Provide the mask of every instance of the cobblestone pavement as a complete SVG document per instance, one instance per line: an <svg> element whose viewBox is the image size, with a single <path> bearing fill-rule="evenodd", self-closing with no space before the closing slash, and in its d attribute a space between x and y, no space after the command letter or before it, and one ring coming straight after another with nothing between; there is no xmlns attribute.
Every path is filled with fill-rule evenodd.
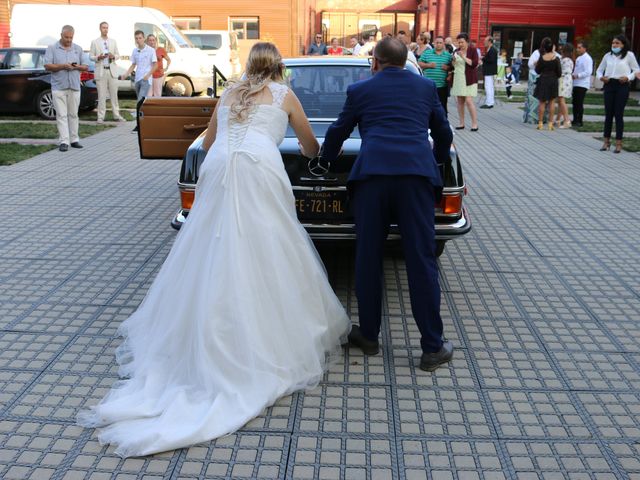
<svg viewBox="0 0 640 480"><path fill-rule="evenodd" d="M179 162L138 160L136 139L125 125L84 140L83 151L51 152L0 170L0 211L5 221L0 237L0 479L264 478L429 479L640 479L640 260L637 238L640 233L640 155L598 152L598 141L573 131L540 132L520 123L521 111L509 104L488 111L480 111L480 132L461 131L456 137L470 190L467 200L475 228L465 239L449 244L440 262L445 333L457 347L452 365L430 374L418 370L419 341L412 319L403 259L392 251L385 259L386 289L382 355L367 358L350 349L316 390L287 397L235 434L191 448L145 458L122 460L97 443L93 432L73 425L77 410L97 402L116 378L114 331L139 303L176 237L168 223L177 206L176 183ZM357 315L353 281L353 250L326 246L321 248L333 285L355 321Z"/></svg>

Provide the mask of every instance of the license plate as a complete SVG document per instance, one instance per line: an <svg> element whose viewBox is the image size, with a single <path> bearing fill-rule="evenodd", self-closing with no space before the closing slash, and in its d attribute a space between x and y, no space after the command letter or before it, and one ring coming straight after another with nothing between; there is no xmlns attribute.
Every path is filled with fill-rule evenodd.
<svg viewBox="0 0 640 480"><path fill-rule="evenodd" d="M347 207L346 202L347 196L347 192L343 190L338 191L326 190L322 191L302 190L294 190L295 200L295 204L298 217L302 220L325 220L342 218L347 215Z"/></svg>

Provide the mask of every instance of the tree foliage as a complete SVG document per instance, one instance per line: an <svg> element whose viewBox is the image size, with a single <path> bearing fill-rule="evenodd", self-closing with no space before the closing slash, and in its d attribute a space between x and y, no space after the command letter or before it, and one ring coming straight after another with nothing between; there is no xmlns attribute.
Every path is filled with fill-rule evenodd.
<svg viewBox="0 0 640 480"><path fill-rule="evenodd" d="M613 37L618 34L623 33L622 21L618 19L616 20L594 20L588 23L589 33L585 36L588 46L588 50L594 61L596 68L604 54L610 50Z"/></svg>

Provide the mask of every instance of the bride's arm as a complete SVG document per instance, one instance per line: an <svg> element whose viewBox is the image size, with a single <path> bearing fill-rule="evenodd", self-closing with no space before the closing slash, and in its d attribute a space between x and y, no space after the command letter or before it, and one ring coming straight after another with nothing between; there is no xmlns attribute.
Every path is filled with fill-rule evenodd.
<svg viewBox="0 0 640 480"><path fill-rule="evenodd" d="M292 127L295 132L301 146L301 151L304 156L311 158L317 156L320 147L301 104L293 91L289 90L283 102L282 108L289 114L289 121Z"/></svg>
<svg viewBox="0 0 640 480"><path fill-rule="evenodd" d="M217 114L218 108L221 103L221 99L218 99L209 123L209 125L204 138L202 146L207 152L211 146L214 142L216 137L217 129Z"/></svg>

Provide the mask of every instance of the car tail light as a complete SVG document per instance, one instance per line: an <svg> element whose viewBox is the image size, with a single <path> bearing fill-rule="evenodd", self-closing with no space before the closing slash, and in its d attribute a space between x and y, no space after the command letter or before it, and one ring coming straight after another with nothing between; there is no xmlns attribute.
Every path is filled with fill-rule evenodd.
<svg viewBox="0 0 640 480"><path fill-rule="evenodd" d="M83 82L94 79L94 73L92 72L86 71L82 71L80 77L80 81Z"/></svg>
<svg viewBox="0 0 640 480"><path fill-rule="evenodd" d="M458 193L452 194L443 193L442 197L439 203L435 207L435 211L436 215L453 216L459 216L462 212L462 203L463 193L459 192Z"/></svg>
<svg viewBox="0 0 640 480"><path fill-rule="evenodd" d="M191 210L195 197L195 190L189 189L180 188L181 205L183 210Z"/></svg>

